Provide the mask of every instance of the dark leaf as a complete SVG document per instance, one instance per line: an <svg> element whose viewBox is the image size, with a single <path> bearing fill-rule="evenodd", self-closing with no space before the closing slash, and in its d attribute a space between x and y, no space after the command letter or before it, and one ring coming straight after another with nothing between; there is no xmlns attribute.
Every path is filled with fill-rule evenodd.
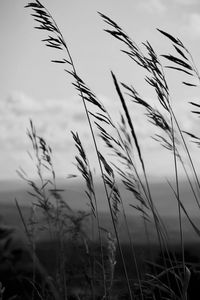
<svg viewBox="0 0 200 300"><path fill-rule="evenodd" d="M33 8L44 8L44 6L37 0L35 1L38 3L32 2L28 3L25 7L26 8L30 7Z"/></svg>
<svg viewBox="0 0 200 300"><path fill-rule="evenodd" d="M183 69L176 67L169 66L165 66L165 68L168 68L180 71L192 76L193 76L193 74Z"/></svg>
<svg viewBox="0 0 200 300"><path fill-rule="evenodd" d="M194 87L198 86L197 85L186 82L182 82L183 84L189 86Z"/></svg>
<svg viewBox="0 0 200 300"><path fill-rule="evenodd" d="M71 61L67 60L68 59L64 59L62 60L71 65Z"/></svg>
<svg viewBox="0 0 200 300"><path fill-rule="evenodd" d="M190 111L195 114L200 114L200 111Z"/></svg>
<svg viewBox="0 0 200 300"><path fill-rule="evenodd" d="M142 165L142 167L144 167L143 162L142 156L140 148L138 141L133 125L128 109L124 98L121 92L119 85L115 76L113 72L111 70L111 73L115 87L121 102L123 108L127 119L128 124L130 128L132 136L134 140L135 144L139 157L140 161Z"/></svg>
<svg viewBox="0 0 200 300"><path fill-rule="evenodd" d="M191 133L186 131L181 131L183 132L190 136L191 138L198 139L199 141L200 138Z"/></svg>
<svg viewBox="0 0 200 300"><path fill-rule="evenodd" d="M46 44L46 46L53 48L54 48L58 49L63 50L61 46L54 44Z"/></svg>
<svg viewBox="0 0 200 300"><path fill-rule="evenodd" d="M102 115L102 117L98 116L100 115L96 113L97 114L93 114L92 112L90 112L90 116L91 114L92 116L100 121L107 123L109 126L110 122L108 122L107 118Z"/></svg>
<svg viewBox="0 0 200 300"><path fill-rule="evenodd" d="M51 60L51 62L56 63L61 63L62 64L67 62L63 60Z"/></svg>
<svg viewBox="0 0 200 300"><path fill-rule="evenodd" d="M44 26L40 25L42 26L36 26L33 28L41 30L46 30L51 32L54 31L50 28L46 28L48 27Z"/></svg>
<svg viewBox="0 0 200 300"><path fill-rule="evenodd" d="M103 165L105 169L109 176L113 176L113 171L111 167L109 165L106 160L100 152L98 150L98 154L99 158Z"/></svg>
<svg viewBox="0 0 200 300"><path fill-rule="evenodd" d="M179 40L174 37L168 33L164 31L157 28L158 31L162 34L167 37L176 44L180 45L179 44Z"/></svg>
<svg viewBox="0 0 200 300"><path fill-rule="evenodd" d="M103 18L106 23L116 28L120 29L120 27L116 24L118 23L116 23L108 17L105 15L99 12L98 12L101 17Z"/></svg>
<svg viewBox="0 0 200 300"><path fill-rule="evenodd" d="M187 60L188 60L184 53L183 54L183 50L182 52L175 44L174 46L176 50L181 56Z"/></svg>
<svg viewBox="0 0 200 300"><path fill-rule="evenodd" d="M43 9L45 7L41 8L35 8L33 9L37 14L46 19L47 16L49 18L50 17L48 13Z"/></svg>
<svg viewBox="0 0 200 300"><path fill-rule="evenodd" d="M199 104L192 102L188 102L191 104L198 107L199 108L200 108L200 104Z"/></svg>
<svg viewBox="0 0 200 300"><path fill-rule="evenodd" d="M182 66L190 70L192 70L192 67L187 63L181 59L178 58L172 55L160 55L162 56L169 60L169 61L173 61L172 62Z"/></svg>

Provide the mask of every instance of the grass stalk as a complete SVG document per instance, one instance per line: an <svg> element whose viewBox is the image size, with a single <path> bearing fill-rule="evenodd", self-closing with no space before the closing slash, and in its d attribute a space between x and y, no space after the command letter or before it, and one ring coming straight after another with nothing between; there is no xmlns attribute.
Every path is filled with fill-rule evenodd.
<svg viewBox="0 0 200 300"><path fill-rule="evenodd" d="M68 61L72 67L72 71L66 71L71 74L72 74L75 79L76 79L76 83L83 103L84 109L88 122L89 127L93 142L98 161L98 162L102 176L103 183L111 217L113 226L117 241L118 246L120 251L120 255L122 260L124 271L125 276L130 297L131 300L132 300L132 294L129 281L125 263L123 255L116 226L112 210L111 204L109 200L109 195L104 178L103 174L103 170L99 155L98 147L97 144L96 139L87 107L85 98L83 94L83 90L81 86L82 81L81 80L78 76L76 70L71 54L67 45L65 42L61 32L60 31L55 21L49 11L37 0L37 3L35 2L33 7L33 3L29 3L26 7L32 7L32 9L35 9L35 5L39 7L39 10L41 13L38 18L42 18L44 22L43 27L40 26L39 28L44 30L51 31L53 27L53 31L57 36L58 34L59 40L58 45L54 44L54 48L57 48L62 49L61 46L66 50L68 57ZM44 14L48 16L48 23L46 17L45 19L41 12L45 12L46 13ZM52 48L52 46L51 41L47 40L51 45ZM50 25L51 29L49 27Z"/></svg>

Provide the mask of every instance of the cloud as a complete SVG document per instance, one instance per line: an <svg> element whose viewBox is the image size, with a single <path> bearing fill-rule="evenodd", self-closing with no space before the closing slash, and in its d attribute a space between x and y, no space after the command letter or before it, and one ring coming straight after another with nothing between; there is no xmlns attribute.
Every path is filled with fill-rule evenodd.
<svg viewBox="0 0 200 300"><path fill-rule="evenodd" d="M22 140L22 132L26 132L26 129L29 125L29 119L32 119L37 129L39 135L46 137L50 143L56 144L59 149L60 143L61 135L73 129L83 131L85 124L83 127L84 120L82 111L82 107L79 102L73 99L48 99L40 101L31 99L22 93L13 93L6 99L1 101L0 108L4 113L0 117L0 122L3 133L0 138L8 139L13 139L13 141L21 137ZM77 123L77 117L79 122Z"/></svg>
<svg viewBox="0 0 200 300"><path fill-rule="evenodd" d="M2 176L12 173L10 170L15 170L21 165L30 169L26 152L31 150L31 143L26 133L29 127L29 121L31 118L37 130L37 134L44 137L53 150L54 156L56 159L56 165L58 165L59 172L61 171L65 160L69 158L72 162L74 155L70 152L74 151L74 143L71 134L71 130L78 131L82 137L86 138L87 125L83 118L82 107L77 98L65 99L53 99L35 100L20 92L14 92L6 99L1 99L0 104L0 111L3 112L0 116L0 124L1 132L0 136L1 152L1 157L3 157L3 161L5 172L1 172ZM65 171L67 172L67 167Z"/></svg>
<svg viewBox="0 0 200 300"><path fill-rule="evenodd" d="M0 159L2 168L1 176L10 176L20 166L24 167L28 174L33 174L33 170L34 166L26 153L27 150L31 151L31 144L26 134L26 128L29 127L29 119L32 118L38 134L44 137L53 150L53 156L57 172L60 176L64 174L66 176L70 173L77 173L76 168L72 165L75 161L74 156L78 154L71 135L71 130L78 132L83 143L84 147L93 167L96 167L94 162L96 156L84 111L80 100L76 97L69 99L48 99L40 101L32 99L21 93L14 93L4 100L0 101L1 111L5 112L0 115L0 123L1 133L0 137L1 151L1 155ZM165 154L166 149L161 152L162 147L155 141L150 138L156 133L157 129L149 123L144 115L144 110L139 107L141 106L130 103L129 107L132 119L142 152L147 162L152 173L154 172L154 166L159 164L159 157ZM192 119L187 107L183 106L184 101L177 103L176 109L179 117L181 126L187 131L194 131L198 126L198 122ZM99 97L111 115L115 123L118 124L120 119L121 103L101 95ZM103 149L103 153L108 153L102 143L98 141L101 149ZM116 131L108 132L116 138ZM155 161L152 166L153 159Z"/></svg>
<svg viewBox="0 0 200 300"><path fill-rule="evenodd" d="M17 115L22 115L26 113L29 114L38 113L41 108L40 104L35 101L32 99L24 95L23 93L15 92L16 93L12 93L6 100L6 102L4 102L4 109L5 109Z"/></svg>
<svg viewBox="0 0 200 300"><path fill-rule="evenodd" d="M142 0L140 3L140 9L143 10L144 10L150 13L159 13L157 14L163 13L165 12L167 7L164 4L161 0Z"/></svg>

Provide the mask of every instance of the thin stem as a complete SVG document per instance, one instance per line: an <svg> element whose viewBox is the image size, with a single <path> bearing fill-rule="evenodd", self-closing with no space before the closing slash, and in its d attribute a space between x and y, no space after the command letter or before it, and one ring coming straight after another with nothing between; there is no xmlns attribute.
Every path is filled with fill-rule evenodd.
<svg viewBox="0 0 200 300"><path fill-rule="evenodd" d="M121 259L122 259L123 267L128 288L130 297L131 300L133 299L128 276L126 267L123 255L116 226L113 214L108 192L104 178L103 174L103 170L102 166L98 152L98 147L96 141L96 140L92 126L91 121L89 114L84 96L80 85L79 80L77 80L77 83L79 87L80 93L81 98L84 106L84 108L88 122L93 141L100 169L102 176L103 183L106 195L108 202L110 212L113 226L117 241L118 246L119 248ZM71 55L68 47L64 41L64 39L56 23L50 13L48 12L54 23L61 37L62 37L63 45L67 52L68 56L69 57L73 72L74 72L75 76L77 76L77 74L75 66Z"/></svg>
<svg viewBox="0 0 200 300"><path fill-rule="evenodd" d="M174 131L173 116L172 111L171 104L170 107L170 115L171 119L172 137L173 150L174 166L175 175L176 187L176 191L178 211L179 224L180 236L180 244L182 255L182 260L184 272L184 279L185 277L185 262L184 245L184 241L182 223L182 219L180 201L180 194L179 185L178 170L176 153L176 149Z"/></svg>

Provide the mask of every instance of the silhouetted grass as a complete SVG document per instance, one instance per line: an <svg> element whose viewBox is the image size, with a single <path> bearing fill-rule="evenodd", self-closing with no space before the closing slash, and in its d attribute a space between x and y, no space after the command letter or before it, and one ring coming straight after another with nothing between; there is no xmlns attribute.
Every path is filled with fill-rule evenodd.
<svg viewBox="0 0 200 300"><path fill-rule="evenodd" d="M104 31L121 42L124 48L121 53L128 55L132 63L146 71L145 82L155 93L155 98L158 104L155 109L143 96L139 94L134 86L120 81L112 70L111 75L111 81L121 104L122 109L119 123L115 124L106 108L77 72L73 57L59 28L53 17L44 5L40 1L36 0L25 5L32 10L32 15L37 24L35 28L48 33L43 40L45 45L56 50L62 51L63 59L54 58L51 62L63 65L67 76L72 78L74 86L80 97L88 123L88 129L92 137L100 172L113 230L108 230L99 218L99 206L95 183L95 176L90 166L90 159L84 149L84 145L79 134L71 131L78 153L74 155L77 168L83 178L86 187L85 191L89 201L89 212L78 212L73 210L62 196L62 190L57 188L56 178L52 158L52 150L43 137L38 136L36 129L31 120L28 135L31 141L33 152L31 156L37 171L39 181L30 180L24 170L18 170L19 174L28 184L33 189L29 193L33 197L32 214L29 224L25 224L23 217L18 206L19 211L30 241L32 251L36 252L36 237L38 232L49 230L53 252L52 257L45 258L45 253L40 253L49 271L54 274L55 283L61 299L192 299L198 278L194 270L198 263L192 264L187 259L183 226L183 215L187 218L199 238L200 232L181 200L179 167L183 168L189 187L199 209L199 199L200 185L197 172L185 138L188 135L198 147L200 138L194 133L186 132L181 129L173 108L170 89L167 82L166 75L167 69L179 72L190 79L182 81L183 85L194 88L193 78L200 79L198 71L190 53L180 40L168 33L158 29L160 33L171 42L176 54L163 55L159 56L148 41L143 44L141 49L117 23L104 14L98 13L107 27ZM151 125L155 126L154 140L171 153L174 169L175 186L169 181L170 186L177 204L177 216L179 227L178 256L175 250L171 248L167 229L159 212L154 202L151 190L151 183L140 143L140 138L137 133L130 105L140 105L144 109L146 120ZM118 177L126 188L133 196L133 201L130 205L141 217L146 238L145 251L149 252L140 256L127 220L127 210L124 204L125 200L118 184ZM123 245L119 232L120 223L123 218L129 242L127 247ZM157 249L151 239L150 222L156 233ZM200 104L189 102L194 109L192 113L198 116ZM182 155L183 150L188 158L189 166L183 161ZM37 211L43 212L43 221L37 218ZM85 224L91 225L91 235L84 228ZM94 239L94 226L98 232L98 239ZM107 156L102 149L102 142L108 152ZM165 60L170 64L165 67L161 59ZM49 177L45 180L44 171L48 171ZM159 259L155 260L155 253L159 253ZM52 259L52 266L48 265Z"/></svg>

